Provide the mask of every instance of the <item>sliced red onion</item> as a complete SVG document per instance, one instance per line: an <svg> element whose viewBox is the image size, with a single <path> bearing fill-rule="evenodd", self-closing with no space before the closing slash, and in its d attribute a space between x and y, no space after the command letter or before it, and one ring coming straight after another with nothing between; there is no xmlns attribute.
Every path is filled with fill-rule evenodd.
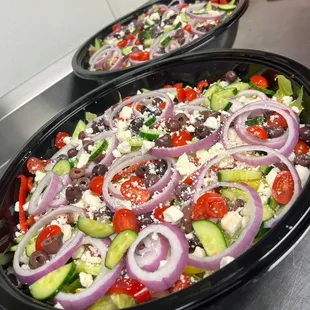
<svg viewBox="0 0 310 310"><path fill-rule="evenodd" d="M218 187L226 187L237 188L243 191L247 194L248 198L247 206L251 207L251 215L249 220L246 226L241 233L238 239L229 247L222 252L214 256L204 257L205 258L198 257L192 254L189 254L189 265L203 270L216 270L220 268L220 263L223 257L230 256L236 258L242 254L252 245L253 241L259 230L262 222L263 211L262 204L260 197L256 191L246 184L242 184L230 182L224 182L220 183L216 183L203 189L201 192L195 194L195 201L202 195Z"/></svg>
<svg viewBox="0 0 310 310"><path fill-rule="evenodd" d="M144 284L152 291L161 291L170 288L181 276L188 261L188 244L184 234L178 227L167 223L163 224L154 224L147 227L140 232L137 239L135 241L131 246L128 251L126 259L126 266L129 277L138 280ZM153 233L161 235L167 239L170 245L170 255L165 265L155 271L151 272L143 270L138 264L135 258L135 255L137 248L143 239Z"/></svg>
<svg viewBox="0 0 310 310"><path fill-rule="evenodd" d="M191 33L195 35L202 36L206 34L206 32L204 31L197 30L197 28L198 24L202 21L198 19L194 19L190 22L191 28L192 26ZM202 23L207 26L208 25L209 25L211 21L206 20Z"/></svg>
<svg viewBox="0 0 310 310"><path fill-rule="evenodd" d="M140 268L146 271L152 272L157 270L160 266L160 262L166 260L169 250L169 243L166 238L161 235L154 234L156 235L150 235L143 239L137 248L135 252L135 259L137 263Z"/></svg>
<svg viewBox="0 0 310 310"><path fill-rule="evenodd" d="M223 159L231 155L233 156L237 153L247 152L262 151L273 156L269 156L270 160L264 164L269 165L274 164L274 157L286 165L292 176L294 181L294 193L290 201L286 206L282 208L282 212L274 218L269 220L265 223L265 227L269 228L274 226L284 215L288 211L302 191L301 182L298 174L294 165L284 156L280 153L270 148L263 146L242 146L240 147L235 147L227 150L202 166L199 171L199 175L196 180L197 183L194 187L194 191L197 193L201 192L201 190L204 186L204 178L207 173L213 165L217 164ZM251 156L252 158L250 165L255 166L260 166L261 164L257 157Z"/></svg>
<svg viewBox="0 0 310 310"><path fill-rule="evenodd" d="M162 19L160 20L165 21L167 16L170 11L174 11L174 12L176 15L179 14L179 10L175 7L170 7L172 6L168 5L169 6L168 11L167 9L163 15L162 14Z"/></svg>
<svg viewBox="0 0 310 310"><path fill-rule="evenodd" d="M228 139L228 131L233 121L235 120L235 128L239 137L244 141L251 144L262 145L276 149L283 155L288 157L294 149L299 138L299 125L293 111L285 109L279 104L270 100L264 100L248 105L237 111L231 116L227 120L223 128L223 144L225 148L230 148L230 143ZM283 116L287 122L288 128L285 134L281 137L275 139L263 140L255 137L246 131L245 121L250 114L257 110L271 110L276 112ZM251 157L241 154L237 154L233 156L240 161L251 164L252 160L254 160L256 164L265 165L272 160L276 160L278 158L272 155L261 157Z"/></svg>
<svg viewBox="0 0 310 310"><path fill-rule="evenodd" d="M108 60L112 57L114 52L112 51L107 51L105 55L100 59L98 60L97 58L97 62L93 63L95 64L90 66L91 69L101 69L104 64L107 63Z"/></svg>
<svg viewBox="0 0 310 310"><path fill-rule="evenodd" d="M24 270L20 265L20 257L24 254L25 248L29 243L32 238L36 236L39 230L49 224L54 220L60 215L71 213L77 213L83 217L84 213L82 209L72 206L68 206L50 212L46 214L38 221L31 227L22 240L18 245L16 251L14 255L13 263L13 267L17 277L21 283L29 285L33 283L42 277L56 269L61 267L66 264L76 250L80 245L83 239L83 234L80 232L75 233L70 239L65 242L59 251L49 262L42 266L36 269L32 270Z"/></svg>
<svg viewBox="0 0 310 310"><path fill-rule="evenodd" d="M61 207L59 206L64 206L69 204L69 203L66 198L65 190L61 191L49 205L52 209L55 209Z"/></svg>
<svg viewBox="0 0 310 310"><path fill-rule="evenodd" d="M212 147L217 141L218 143L220 132L220 127L211 134L205 138L202 139L197 142L183 146L178 147L162 148L153 148L150 152L151 155L161 158L166 157L178 157L185 153L187 154L191 154L196 152L199 150Z"/></svg>
<svg viewBox="0 0 310 310"><path fill-rule="evenodd" d="M104 45L104 46L94 53L91 57L89 61L90 66L90 70L94 70L95 69L101 65L101 66L105 63L111 58L118 58L117 62L112 66L110 70L120 67L117 65L122 61L123 57L121 49L112 45Z"/></svg>
<svg viewBox="0 0 310 310"><path fill-rule="evenodd" d="M226 14L226 12L218 12L220 13L216 15L206 14L197 14L193 13L193 11L197 11L201 9L206 6L206 3L201 3L199 4L192 4L188 7L186 9L186 13L189 17L193 19L206 20L219 20L223 18Z"/></svg>
<svg viewBox="0 0 310 310"><path fill-rule="evenodd" d="M29 204L28 213L32 215L38 215L44 213L49 205L53 200L59 191L62 187L60 187L61 183L60 177L53 172L48 172L44 177L39 183L31 197Z"/></svg>
<svg viewBox="0 0 310 310"><path fill-rule="evenodd" d="M258 97L262 100L266 100L268 99L267 95L262 92L255 90L243 90L245 91L240 91L236 96L231 98L232 99L234 99L239 100L237 99L243 96L248 97Z"/></svg>
<svg viewBox="0 0 310 310"><path fill-rule="evenodd" d="M109 189L109 183L111 183L114 176L119 172L125 168L133 165L143 161L155 160L158 158L148 155L137 157L129 160L111 168L109 170L105 177L105 181L103 187L103 198L106 203L114 212L123 207L124 208L120 200L110 196ZM132 210L135 214L139 215L153 211L159 204L164 203L170 200L173 194L175 187L180 180L180 174L175 170L172 175L170 181L164 189L159 194L155 193L150 201L143 203L139 205L133 205Z"/></svg>
<svg viewBox="0 0 310 310"><path fill-rule="evenodd" d="M58 293L54 299L55 302L59 302L65 310L81 310L88 309L88 307L95 303L106 294L109 289L116 281L119 277L121 273L124 264L122 260L113 270L109 270L106 268L104 263L101 264L101 270L90 287L77 294L67 293L62 292ZM102 259L102 262L105 262L105 258L108 248L106 244L101 240L96 239L88 237L85 237L82 244L89 244L97 248Z"/></svg>
<svg viewBox="0 0 310 310"><path fill-rule="evenodd" d="M176 3L178 3L178 5L181 5L185 3L184 0L172 0L168 5L168 7L170 7Z"/></svg>
<svg viewBox="0 0 310 310"><path fill-rule="evenodd" d="M68 153L68 152L72 147L73 149L74 145L70 143L71 144L68 144L55 153L51 158L52 161L55 165L56 161L60 155L66 155L67 157ZM51 168L52 169L53 165Z"/></svg>

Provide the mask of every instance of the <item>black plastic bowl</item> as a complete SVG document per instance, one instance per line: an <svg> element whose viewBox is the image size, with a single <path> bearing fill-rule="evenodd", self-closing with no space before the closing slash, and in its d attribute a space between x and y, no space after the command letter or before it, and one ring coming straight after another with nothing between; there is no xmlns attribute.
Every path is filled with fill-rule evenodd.
<svg viewBox="0 0 310 310"><path fill-rule="evenodd" d="M152 5L148 4L138 9L115 21L95 34L83 44L75 54L72 61L72 66L75 74L80 77L86 79L96 80L101 84L105 83L114 78L116 78L125 73L131 72L137 68L164 58L178 55L190 52L191 51L196 51L208 48L230 48L234 43L238 27L238 21L245 12L249 4L249 0L237 0L238 5L234 12L229 17L224 20L222 24L210 31L205 35L177 50L159 58L149 61L143 64L127 68L109 71L88 71L88 62L89 58L88 49L91 43L93 44L96 37L104 38L111 33L113 24L127 24L134 19L136 19L142 12L146 12L153 4L160 3L168 5L172 0L158 0L152 2ZM186 3L194 3L196 0L187 0Z"/></svg>
<svg viewBox="0 0 310 310"><path fill-rule="evenodd" d="M175 82L183 82L194 86L202 79L206 79L211 82L223 77L228 70L235 70L243 80L247 80L247 76L270 69L275 73L280 73L290 78L296 91L304 85L306 106L310 108L310 71L295 61L271 53L246 50L223 50L221 51L201 52L172 58L148 65L98 88L83 97L61 112L36 133L26 144L10 165L0 182L0 251L3 252L13 238L13 234L17 220L17 215L12 212L14 204L17 200L19 183L16 178L21 172L27 175L26 162L28 157L33 156L45 158L49 158L53 151L51 147L55 136L58 131L72 132L78 120L84 118L85 110L96 113L101 113L110 106L119 101L119 93L123 96L134 95L140 88L156 89ZM190 309L205 304L210 304L227 293L254 279L268 270L287 253L308 227L310 218L310 186L308 182L306 188L281 222L262 239L241 256L229 265L203 280L176 294L139 306L138 309ZM0 304L7 309L54 309L31 298L18 290L0 267ZM310 109L303 116L309 115Z"/></svg>

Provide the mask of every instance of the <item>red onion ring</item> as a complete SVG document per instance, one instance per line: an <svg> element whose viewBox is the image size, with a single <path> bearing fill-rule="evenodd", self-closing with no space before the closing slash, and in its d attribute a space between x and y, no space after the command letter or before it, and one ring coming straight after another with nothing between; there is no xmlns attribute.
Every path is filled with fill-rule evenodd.
<svg viewBox="0 0 310 310"><path fill-rule="evenodd" d="M31 197L29 204L28 213L32 215L38 215L44 213L59 191L62 188L61 183L59 176L52 172L48 172L41 181L40 181ZM41 197L42 194L42 199Z"/></svg>
<svg viewBox="0 0 310 310"><path fill-rule="evenodd" d="M166 223L164 224L153 224L140 231L138 237L128 250L126 261L127 272L130 278L136 279L143 283L152 291L161 291L170 288L181 276L188 261L188 244L183 232L176 226ZM166 264L162 267L153 272L146 271L140 268L135 258L135 253L138 246L142 240L152 233L160 234L167 239L170 244L171 249L169 257Z"/></svg>
<svg viewBox="0 0 310 310"><path fill-rule="evenodd" d="M152 236L148 236L142 240L139 246L143 243L145 247L142 249L137 249L135 252L135 259L137 263L140 268L146 271L152 272L157 270L160 266L160 261L166 260L169 250L169 243L166 238L161 235L157 235L157 239L155 241Z"/></svg>
<svg viewBox="0 0 310 310"><path fill-rule="evenodd" d="M248 198L248 204L251 208L252 214L249 221L244 229L235 243L226 249L222 252L214 256L201 258L196 256L192 254L189 254L189 260L188 265L205 270L216 270L220 268L220 263L222 259L227 256L230 256L235 258L239 256L243 253L252 245L253 241L259 230L262 222L263 213L262 204L260 197L256 191L249 186L245 184L241 184L230 182L223 182L221 183L216 183L212 185L207 187L200 192L195 194L194 202L202 195L210 191L215 188L220 187L228 187L237 188L243 190L247 194Z"/></svg>
<svg viewBox="0 0 310 310"><path fill-rule="evenodd" d="M170 7L170 5L168 5L168 9L166 10L162 16L161 20L164 21L165 21L167 16L170 11L174 11L175 14L179 14L179 10L175 7Z"/></svg>
<svg viewBox="0 0 310 310"><path fill-rule="evenodd" d="M195 10L199 10L203 8L206 4L207 3L201 3L199 4L192 4L188 7L186 9L186 13L189 17L193 19L206 20L219 20L223 18L226 14L226 12L225 11L220 13L217 15L205 14L201 14L197 15L194 13L192 12Z"/></svg>
<svg viewBox="0 0 310 310"><path fill-rule="evenodd" d="M122 260L113 270L108 270L102 262L101 269L100 273L93 282L90 287L81 292L77 294L67 293L61 292L57 294L55 298L54 297L55 302L59 302L65 309L70 310L82 310L86 309L90 306L95 303L106 294L109 289L116 281L119 277L121 273L124 264ZM90 244L97 248L99 252L103 263L108 250L107 246L104 241L88 237L84 237L82 244Z"/></svg>
<svg viewBox="0 0 310 310"><path fill-rule="evenodd" d="M29 243L32 238L36 236L39 230L56 218L60 215L68 213L77 213L83 217L84 213L82 209L72 206L68 206L50 212L46 214L38 221L31 227L22 240L18 245L16 251L14 255L13 263L13 267L17 277L20 282L29 285L33 283L42 277L56 269L61 267L66 264L76 250L80 245L83 238L83 234L79 232L73 235L70 239L66 241L56 255L52 258L51 258L50 262L36 269L32 270L25 270L21 268L20 263L20 257L23 255L25 248Z"/></svg>
<svg viewBox="0 0 310 310"><path fill-rule="evenodd" d="M172 0L168 5L168 7L171 7L174 3L178 2L178 5L183 5L185 3L184 0Z"/></svg>
<svg viewBox="0 0 310 310"><path fill-rule="evenodd" d="M103 64L107 62L111 57L118 57L118 61L112 66L111 66L110 70L113 69L117 69L121 66L119 64L125 62L122 60L126 57L123 57L121 49L112 45L104 45L104 46L94 53L89 60L90 67L90 71L91 70L97 69L95 67ZM109 57L106 56L111 56Z"/></svg>
<svg viewBox="0 0 310 310"><path fill-rule="evenodd" d="M197 30L197 24L202 21L201 20L195 19L191 21L190 22L191 27L192 25L191 33L195 35L202 36L206 34L206 32ZM204 23L206 26L210 24L211 21L209 21L205 20Z"/></svg>

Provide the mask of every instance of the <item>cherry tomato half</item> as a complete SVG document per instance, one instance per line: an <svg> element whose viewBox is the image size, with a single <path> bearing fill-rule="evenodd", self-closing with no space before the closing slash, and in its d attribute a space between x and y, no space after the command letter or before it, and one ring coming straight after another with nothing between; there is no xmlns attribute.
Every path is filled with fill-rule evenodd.
<svg viewBox="0 0 310 310"><path fill-rule="evenodd" d="M183 29L189 32L191 32L192 28L193 27L189 24L186 25L186 27L185 25Z"/></svg>
<svg viewBox="0 0 310 310"><path fill-rule="evenodd" d="M187 89L185 89L186 99L191 102L191 101L195 100L198 96L197 92L193 89L189 88Z"/></svg>
<svg viewBox="0 0 310 310"><path fill-rule="evenodd" d="M120 190L121 193L124 198L136 204L140 204L145 202L149 200L151 195L149 191L145 186L143 179L140 178L136 176L131 176L129 180L122 183Z"/></svg>
<svg viewBox="0 0 310 310"><path fill-rule="evenodd" d="M137 303L142 303L147 301L151 299L151 295L147 287L143 284L137 280L126 278L122 279L120 279L112 285L108 292L108 294L124 294L128 295L132 297L136 300Z"/></svg>
<svg viewBox="0 0 310 310"><path fill-rule="evenodd" d="M273 127L278 127L287 128L287 122L285 118L280 114L278 113L274 113L270 118L267 123L268 126Z"/></svg>
<svg viewBox="0 0 310 310"><path fill-rule="evenodd" d="M133 211L126 209L119 209L115 214L113 218L113 226L115 230L116 233L118 234L123 231L129 229L136 231L138 234L139 230L139 225L135 214Z"/></svg>
<svg viewBox="0 0 310 310"><path fill-rule="evenodd" d="M174 147L177 147L187 145L188 140L189 141L192 141L192 136L189 132L185 130L180 130L182 131L176 132L174 133L172 137L172 142Z"/></svg>
<svg viewBox="0 0 310 310"><path fill-rule="evenodd" d="M259 87L264 89L268 88L268 83L266 78L262 76L252 76L250 79L251 83Z"/></svg>
<svg viewBox="0 0 310 310"><path fill-rule="evenodd" d="M56 136L55 144L56 148L60 149L64 147L65 145L66 147L66 143L64 142L64 138L69 137L69 134L65 132L59 132Z"/></svg>
<svg viewBox="0 0 310 310"><path fill-rule="evenodd" d="M90 189L94 195L101 196L102 194L102 189L104 182L104 177L102 176L96 176L92 178L90 184Z"/></svg>
<svg viewBox="0 0 310 310"><path fill-rule="evenodd" d="M207 88L209 84L205 79L204 81L200 81L198 84L197 89L198 89L198 93L201 94L203 92L204 88Z"/></svg>
<svg viewBox="0 0 310 310"><path fill-rule="evenodd" d="M181 10L184 8L186 8L190 5L188 4L183 4L180 9Z"/></svg>
<svg viewBox="0 0 310 310"><path fill-rule="evenodd" d="M189 276L184 273L183 275L182 273L180 280L176 281L176 283L170 288L170 292L173 293L177 292L187 287L191 284Z"/></svg>
<svg viewBox="0 0 310 310"><path fill-rule="evenodd" d="M120 30L122 26L120 25L122 24L116 24L112 27L112 31L115 32Z"/></svg>
<svg viewBox="0 0 310 310"><path fill-rule="evenodd" d="M140 59L138 60L143 61L148 61L150 58L150 53L149 52L145 52L140 55Z"/></svg>
<svg viewBox="0 0 310 310"><path fill-rule="evenodd" d="M39 159L35 157L30 157L27 161L27 170L32 174L36 174L37 171L41 171L44 170L45 164Z"/></svg>
<svg viewBox="0 0 310 310"><path fill-rule="evenodd" d="M166 206L158 206L154 211L154 217L158 220L162 222L164 221L164 214L163 214L165 210L166 210L170 207Z"/></svg>
<svg viewBox="0 0 310 310"><path fill-rule="evenodd" d="M248 128L247 126L247 131L253 135L254 136L258 138L263 140L267 140L268 139L268 135L266 131L262 127L258 126L249 126Z"/></svg>
<svg viewBox="0 0 310 310"><path fill-rule="evenodd" d="M135 46L136 44L137 46L142 44L140 40L138 38L135 42Z"/></svg>
<svg viewBox="0 0 310 310"><path fill-rule="evenodd" d="M117 43L117 45L118 47L123 48L127 46L128 42L127 40L123 40Z"/></svg>
<svg viewBox="0 0 310 310"><path fill-rule="evenodd" d="M291 199L294 193L294 181L292 176L290 172L288 171L283 171L279 173L278 173L273 183L272 189L272 193L275 200L279 203L284 205L288 203Z"/></svg>
<svg viewBox="0 0 310 310"><path fill-rule="evenodd" d="M177 92L177 97L179 101L180 102L184 102L186 98L186 95L184 90L181 86L180 88L176 88Z"/></svg>
<svg viewBox="0 0 310 310"><path fill-rule="evenodd" d="M125 39L128 40L134 40L135 39L135 35L129 34L130 35L126 35Z"/></svg>
<svg viewBox="0 0 310 310"><path fill-rule="evenodd" d="M301 155L305 154L309 152L309 147L306 142L305 142L301 140L299 140L296 145L294 149L294 153L297 155Z"/></svg>
<svg viewBox="0 0 310 310"><path fill-rule="evenodd" d="M222 218L226 215L229 210L227 204L227 203L224 197L217 193L207 193L201 196L200 196L193 208L191 217L193 221L206 219L211 218Z"/></svg>
<svg viewBox="0 0 310 310"><path fill-rule="evenodd" d="M43 251L42 242L50 237L58 236L62 234L61 228L57 225L50 225L45 228L40 232L36 241L36 250L39 251Z"/></svg>

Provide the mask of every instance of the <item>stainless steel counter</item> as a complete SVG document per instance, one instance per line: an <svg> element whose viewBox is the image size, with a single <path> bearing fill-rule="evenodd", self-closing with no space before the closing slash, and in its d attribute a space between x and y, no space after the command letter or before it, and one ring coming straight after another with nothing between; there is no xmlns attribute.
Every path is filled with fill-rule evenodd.
<svg viewBox="0 0 310 310"><path fill-rule="evenodd" d="M80 80L70 73L70 62L65 58L48 69L54 74L44 72L15 91L0 99L0 177L4 170L8 161L35 131L39 129L44 123L77 98L97 86L94 82ZM249 9L242 18L239 24L239 29L234 48L249 48L269 51L290 57L309 67L310 67L310 29L309 25L310 17L310 0L280 0L276 1L256 0L251 0ZM215 310L222 309L238 310L249 309L281 310L292 309L306 310L310 308L310 235L308 234L277 267L266 274L260 279L256 280L214 304L211 308ZM61 73L57 74L60 63L62 68Z"/></svg>

